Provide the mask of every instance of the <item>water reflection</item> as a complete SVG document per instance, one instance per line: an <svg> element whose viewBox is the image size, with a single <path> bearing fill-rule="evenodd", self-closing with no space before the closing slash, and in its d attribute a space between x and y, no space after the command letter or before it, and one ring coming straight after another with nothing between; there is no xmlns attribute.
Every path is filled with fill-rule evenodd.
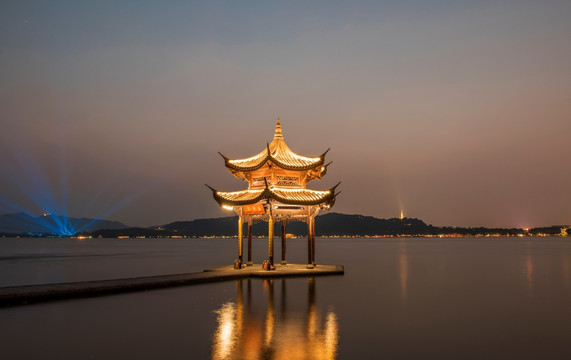
<svg viewBox="0 0 571 360"><path fill-rule="evenodd" d="M276 316L275 285L278 280L263 280L263 288L252 296L252 285L260 283L250 280L237 280L237 297L235 302L226 302L216 311L218 325L213 337L212 358L216 360L237 359L334 359L337 353L339 332L337 317L334 311L330 309L324 314L319 311L316 302L315 279L311 278L306 280L289 280L292 285L298 285L302 282L307 281L307 301L304 305L301 289L296 289L292 297L288 297L287 288L288 280L281 279L281 295L278 299L281 305L278 309L279 316ZM245 282L247 288L244 299L243 286Z"/></svg>
<svg viewBox="0 0 571 360"><path fill-rule="evenodd" d="M532 256L532 249L529 247L531 246L530 242L526 242L526 251L524 268L524 272L527 282L529 296L532 297L533 295L533 290L534 270L534 260Z"/></svg>
<svg viewBox="0 0 571 360"><path fill-rule="evenodd" d="M399 276L401 288L401 294L402 302L405 303L407 299L407 289L409 266L406 244L404 241L399 241L399 252L400 250L399 259Z"/></svg>
<svg viewBox="0 0 571 360"><path fill-rule="evenodd" d="M528 287L530 293L530 297L532 295L533 287L533 272L534 268L533 261L531 254L527 254L525 258L525 268L526 276Z"/></svg>
<svg viewBox="0 0 571 360"><path fill-rule="evenodd" d="M571 270L571 257L569 256L562 255L562 262L563 282L566 288L570 286Z"/></svg>

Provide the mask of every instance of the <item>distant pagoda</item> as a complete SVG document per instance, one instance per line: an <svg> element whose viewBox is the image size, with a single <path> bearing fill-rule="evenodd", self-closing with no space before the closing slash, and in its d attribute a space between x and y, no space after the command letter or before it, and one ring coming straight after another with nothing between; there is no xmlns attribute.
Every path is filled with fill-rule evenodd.
<svg viewBox="0 0 571 360"><path fill-rule="evenodd" d="M252 265L252 224L256 222L267 221L269 226L268 237L269 259L267 263L267 270L274 270L274 221L282 222L282 265L286 265L286 222L305 221L308 225L308 268L315 267L315 217L321 209L330 209L334 204L336 195L335 190L339 184L332 188L324 191L307 189L306 186L311 180L320 179L325 175L329 164L324 163L328 150L318 157L304 157L293 152L287 145L283 137L280 120L278 117L273 140L264 150L254 156L243 159L230 159L221 154L228 170L237 178L249 182L248 190L229 192L218 191L207 185L212 191L214 198L222 208L235 211L238 216L238 258L235 268L243 268L243 222L248 224L248 265Z"/></svg>

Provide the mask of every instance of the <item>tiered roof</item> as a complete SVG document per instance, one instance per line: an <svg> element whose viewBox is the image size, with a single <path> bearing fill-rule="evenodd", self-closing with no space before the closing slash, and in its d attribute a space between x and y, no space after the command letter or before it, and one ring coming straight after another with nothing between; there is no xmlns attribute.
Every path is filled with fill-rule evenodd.
<svg viewBox="0 0 571 360"><path fill-rule="evenodd" d="M275 200L283 204L300 205L324 205L328 207L332 207L335 201L335 189L339 184L328 190L321 191L302 188L296 189L288 189L272 187L267 187L264 189L249 189L240 191L228 192L218 191L212 188L214 198L218 202L220 206L237 206L254 204L266 199Z"/></svg>
<svg viewBox="0 0 571 360"><path fill-rule="evenodd" d="M267 146L263 151L251 157L242 159L230 159L221 154L220 155L224 158L226 167L234 173L241 172L248 172L257 170L261 168L268 162L272 163L283 169L298 171L305 171L315 169L319 167L323 167L322 171L326 170L324 164L325 156L329 150L326 151L318 157L307 157L299 155L293 152L286 143L283 137L280 120L278 118L273 140Z"/></svg>
<svg viewBox="0 0 571 360"><path fill-rule="evenodd" d="M324 165L325 156L329 150L325 151L321 156L312 158L299 155L293 152L287 145L283 137L280 120L278 118L273 141L267 145L266 149L254 156L243 159L230 159L221 154L224 159L226 167L238 178L245 177L251 178L262 175L264 186L260 187L251 183L251 187L246 190L227 192L218 191L207 185L212 191L214 199L222 206L238 206L255 204L267 200L274 200L279 203L291 205L318 205L328 208L332 207L336 198L335 190L338 185L328 190L312 190L305 188L305 184L311 179L320 178L325 175L328 164ZM287 171L304 174L305 181L289 186L278 186L272 183L268 184L268 179L263 173L268 171L272 164L281 169ZM267 163L268 167L264 168Z"/></svg>

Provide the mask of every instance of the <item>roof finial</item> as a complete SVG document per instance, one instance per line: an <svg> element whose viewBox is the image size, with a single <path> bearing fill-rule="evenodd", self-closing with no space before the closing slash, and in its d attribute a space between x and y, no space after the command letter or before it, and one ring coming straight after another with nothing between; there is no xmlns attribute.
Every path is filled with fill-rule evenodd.
<svg viewBox="0 0 571 360"><path fill-rule="evenodd" d="M279 117L277 119L277 123L276 125L274 139L279 138L283 138L282 132L281 125Z"/></svg>

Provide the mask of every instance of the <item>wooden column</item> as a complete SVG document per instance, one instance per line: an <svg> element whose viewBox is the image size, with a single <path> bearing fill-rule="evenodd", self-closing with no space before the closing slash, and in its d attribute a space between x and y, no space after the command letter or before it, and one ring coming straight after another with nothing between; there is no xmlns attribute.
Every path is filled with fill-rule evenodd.
<svg viewBox="0 0 571 360"><path fill-rule="evenodd" d="M239 264L240 268L242 268L243 262L243 231L242 216L238 216L238 250Z"/></svg>
<svg viewBox="0 0 571 360"><path fill-rule="evenodd" d="M308 257L307 268L309 268L310 269L314 267L313 264L313 259L312 248L313 250L312 241L312 220L311 216L308 216L308 221L307 219L308 227Z"/></svg>
<svg viewBox="0 0 571 360"><path fill-rule="evenodd" d="M281 263L282 265L286 265L287 264L286 257L286 221L284 220L282 220L281 228L282 232L282 245L281 252L282 254L281 259Z"/></svg>
<svg viewBox="0 0 571 360"><path fill-rule="evenodd" d="M274 222L273 217L271 214L268 221L269 226L268 235L268 246L270 269L274 270L274 238Z"/></svg>
<svg viewBox="0 0 571 360"><path fill-rule="evenodd" d="M252 222L250 221L248 221L248 240L247 244L248 248L248 259L247 266L251 266L253 265L252 256Z"/></svg>

